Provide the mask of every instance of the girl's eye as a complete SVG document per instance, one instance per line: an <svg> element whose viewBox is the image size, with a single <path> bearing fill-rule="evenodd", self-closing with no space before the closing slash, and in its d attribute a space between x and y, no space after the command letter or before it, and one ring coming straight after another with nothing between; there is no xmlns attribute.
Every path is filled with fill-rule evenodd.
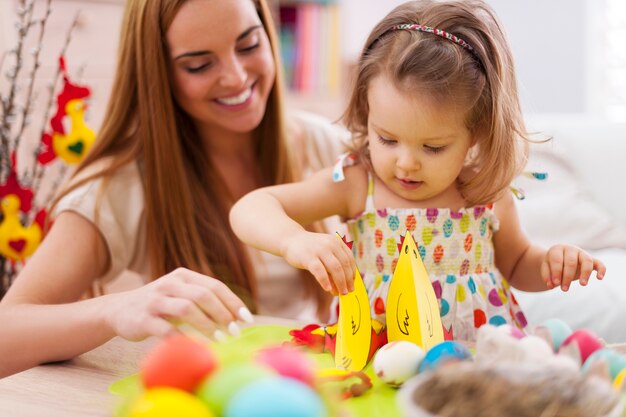
<svg viewBox="0 0 626 417"><path fill-rule="evenodd" d="M424 147L428 152L435 153L435 154L443 151L446 147L447 146L442 146L436 147L434 146L424 145Z"/></svg>
<svg viewBox="0 0 626 417"><path fill-rule="evenodd" d="M392 145L396 143L397 143L397 141L385 138L381 136L378 136L378 138L379 142L383 145Z"/></svg>

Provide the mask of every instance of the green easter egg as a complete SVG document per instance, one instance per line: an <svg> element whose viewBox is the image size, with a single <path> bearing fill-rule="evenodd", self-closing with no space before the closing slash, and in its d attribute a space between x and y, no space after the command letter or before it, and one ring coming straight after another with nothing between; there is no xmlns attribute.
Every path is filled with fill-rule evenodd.
<svg viewBox="0 0 626 417"><path fill-rule="evenodd" d="M255 381L276 376L275 372L265 366L253 363L233 363L235 364L225 365L212 375L206 379L200 386L196 393L199 398L203 401L218 415L222 415L225 407L228 403L233 395L244 386Z"/></svg>

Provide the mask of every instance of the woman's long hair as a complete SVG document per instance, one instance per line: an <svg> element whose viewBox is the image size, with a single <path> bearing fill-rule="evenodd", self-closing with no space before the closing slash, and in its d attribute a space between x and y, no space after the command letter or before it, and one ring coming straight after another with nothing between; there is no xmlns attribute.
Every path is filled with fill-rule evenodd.
<svg viewBox="0 0 626 417"><path fill-rule="evenodd" d="M145 194L145 213L151 278L155 279L179 267L184 267L216 277L224 282L254 309L255 275L248 253L229 227L228 213L234 201L221 177L201 147L190 118L174 102L168 71L168 59L165 34L179 9L186 0L127 0L122 28L117 70L104 120L95 145L76 171L72 184L55 200L54 204L70 191L90 180L100 177L107 179L123 166L134 161L138 161ZM286 183L298 179L301 175L293 162L287 145L282 105L282 92L277 38L266 0L253 0L270 41L277 73L268 101L264 118L254 133L263 185ZM93 174L77 176L88 167L103 159L107 160L106 168Z"/></svg>

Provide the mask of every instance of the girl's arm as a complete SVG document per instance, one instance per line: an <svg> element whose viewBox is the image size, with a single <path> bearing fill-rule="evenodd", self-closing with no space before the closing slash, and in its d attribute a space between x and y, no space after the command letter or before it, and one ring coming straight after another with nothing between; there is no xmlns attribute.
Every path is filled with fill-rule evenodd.
<svg viewBox="0 0 626 417"><path fill-rule="evenodd" d="M245 243L259 249L285 258L292 266L310 271L325 290L344 294L353 290L353 281L355 265L352 253L336 236L308 232L304 226L333 215L349 218L363 208L367 189L366 172L360 165L344 169L346 179L336 183L332 181L332 168L325 169L300 182L262 188L251 192L238 201L230 211L230 221L234 232Z"/></svg>
<svg viewBox="0 0 626 417"><path fill-rule="evenodd" d="M592 272L596 270L598 279L603 279L606 269L604 264L581 249L570 245L555 245L547 250L531 243L525 235L521 227L512 194L508 193L495 204L496 214L500 222L500 230L494 234L495 260L498 268L511 285L520 290L533 292L546 290L560 286L563 291L567 291L573 280L580 280L581 285L586 285Z"/></svg>
<svg viewBox="0 0 626 417"><path fill-rule="evenodd" d="M178 270L150 284L135 290L81 301L77 301L97 277L102 276L108 268L109 257L104 240L95 225L74 212L63 212L58 217L49 233L24 268L0 303L0 377L8 375L43 363L68 359L97 347L116 335L132 340L139 340L151 335L162 336L175 329L168 319L177 319L187 322L199 330L214 331L215 323L228 324L236 318L244 304L219 281L185 270Z"/></svg>

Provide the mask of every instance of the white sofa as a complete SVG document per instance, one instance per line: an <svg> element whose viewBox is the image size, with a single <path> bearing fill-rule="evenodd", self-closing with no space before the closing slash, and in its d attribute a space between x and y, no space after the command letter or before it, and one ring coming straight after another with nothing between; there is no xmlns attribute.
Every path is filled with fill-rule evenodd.
<svg viewBox="0 0 626 417"><path fill-rule="evenodd" d="M531 324L537 324L549 318L561 318L575 329L585 328L593 331L609 343L626 342L626 186L626 124L614 124L577 121L560 122L544 120L529 122L529 129L554 137L546 144L532 144L528 169L549 172L548 181L542 182L521 177L516 183L526 192L526 198L517 204L522 225L532 240L545 246L557 243L570 243L586 249L604 262L608 273L603 281L592 280L586 288L575 283L566 294L559 289L540 293L515 293Z"/></svg>

